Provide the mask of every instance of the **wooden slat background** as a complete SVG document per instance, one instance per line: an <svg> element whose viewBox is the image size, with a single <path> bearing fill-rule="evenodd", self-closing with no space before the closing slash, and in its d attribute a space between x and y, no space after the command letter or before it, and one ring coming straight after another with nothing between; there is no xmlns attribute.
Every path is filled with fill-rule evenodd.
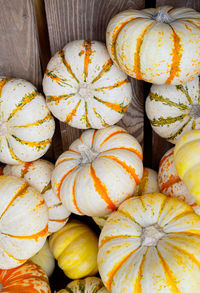
<svg viewBox="0 0 200 293"><path fill-rule="evenodd" d="M88 39L101 41L105 42L105 33L108 22L114 15L121 11L132 8L139 9L164 5L171 5L175 7L187 6L200 11L200 1L194 0L104 0L0 0L0 74L16 77L20 77L30 81L42 90L42 77L50 57L63 47L67 42L78 39ZM134 98L126 114L119 124L136 137L143 146L144 152L144 165L152 168L157 169L161 157L172 145L170 144L153 133L148 120L144 112L144 102L150 88L150 84L133 79L131 79ZM51 149L48 152L44 157L54 162L63 151L67 149L74 139L78 138L82 131L65 125L56 120L56 131ZM52 291L61 289L66 285L67 279L62 271L57 268L50 280Z"/></svg>

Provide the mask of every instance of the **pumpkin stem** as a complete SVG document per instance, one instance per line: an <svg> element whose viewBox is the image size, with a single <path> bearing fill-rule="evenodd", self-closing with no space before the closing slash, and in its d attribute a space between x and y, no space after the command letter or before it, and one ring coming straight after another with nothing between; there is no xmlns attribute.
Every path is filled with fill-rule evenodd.
<svg viewBox="0 0 200 293"><path fill-rule="evenodd" d="M8 127L7 122L3 121L0 120L0 136L4 136L7 135L8 131Z"/></svg>
<svg viewBox="0 0 200 293"><path fill-rule="evenodd" d="M173 20L173 18L169 15L165 9L160 8L156 14L152 16L154 17L151 17L158 22L167 23L171 23Z"/></svg>
<svg viewBox="0 0 200 293"><path fill-rule="evenodd" d="M156 223L156 224L151 225L147 227L144 227L142 231L141 240L141 245L144 246L157 246L158 241L165 235L165 233L161 227Z"/></svg>
<svg viewBox="0 0 200 293"><path fill-rule="evenodd" d="M82 145L79 145L78 149L81 154L82 157L81 164L92 163L95 158L97 157L99 153L93 150L88 146L84 144L80 144Z"/></svg>
<svg viewBox="0 0 200 293"><path fill-rule="evenodd" d="M199 118L200 116L200 104L193 104L191 107L189 115L190 117L196 119L194 118Z"/></svg>

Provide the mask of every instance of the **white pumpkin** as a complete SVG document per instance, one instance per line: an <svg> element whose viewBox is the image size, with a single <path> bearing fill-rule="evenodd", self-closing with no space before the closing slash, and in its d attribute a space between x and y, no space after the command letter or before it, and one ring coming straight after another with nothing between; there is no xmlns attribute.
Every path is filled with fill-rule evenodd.
<svg viewBox="0 0 200 293"><path fill-rule="evenodd" d="M45 242L48 231L48 210L42 195L35 189L29 186L25 180L14 176L2 175L0 178L0 269L8 269L16 267L24 263L41 249Z"/></svg>
<svg viewBox="0 0 200 293"><path fill-rule="evenodd" d="M49 218L48 225L48 230L49 234L55 232L64 226L67 221L69 217L70 213L63 205L61 201L58 198L53 191L51 187L51 178L54 166L51 162L41 159L35 161L23 163L19 165L6 165L3 169L3 174L8 175L14 175L18 177L24 178L28 183L39 191L43 196L46 203L48 207Z"/></svg>
<svg viewBox="0 0 200 293"><path fill-rule="evenodd" d="M95 128L99 129L109 125L112 125L119 121L123 116L131 100L132 96L131 86L129 81L127 75L117 68L111 60L104 44L100 42L96 41L77 40L69 43L50 60L47 67L43 81L43 89L46 96L48 107L56 118L74 127L83 129L90 128Z"/></svg>
<svg viewBox="0 0 200 293"><path fill-rule="evenodd" d="M193 129L200 129L200 78L196 77L194 80L182 85L172 86L174 85L152 85L150 92L146 100L146 112L149 119L152 127L155 132L162 137L175 144L182 134Z"/></svg>
<svg viewBox="0 0 200 293"><path fill-rule="evenodd" d="M174 157L174 148L172 148L164 154L164 155L161 159L159 166L158 181L160 191L168 196L174 196L179 198L183 200L191 206L198 215L200 215L200 207L196 202L194 198L189 192L184 183L180 178L178 175L175 164Z"/></svg>
<svg viewBox="0 0 200 293"><path fill-rule="evenodd" d="M55 125L54 120L49 111L45 102L44 98L30 82L20 79L11 79L4 77L0 77L0 101L1 99L0 108L0 161L7 164L18 164L27 161L36 160L45 154L49 147L54 133Z"/></svg>
<svg viewBox="0 0 200 293"><path fill-rule="evenodd" d="M88 130L82 133L81 137L73 142L67 151L62 154L58 159L52 175L52 187L54 191L68 210L76 214L92 216L104 216L114 210L127 198L133 195L136 185L140 182L143 173L142 154L142 149L137 140L121 127L115 126L111 126L100 130Z"/></svg>
<svg viewBox="0 0 200 293"><path fill-rule="evenodd" d="M119 67L129 75L137 79L141 79L156 84L182 84L195 78L200 72L200 13L190 8L174 8L170 6L164 6L162 7L145 9L141 10L128 10L121 12L112 18L109 23L107 28L106 37L107 48L112 59Z"/></svg>

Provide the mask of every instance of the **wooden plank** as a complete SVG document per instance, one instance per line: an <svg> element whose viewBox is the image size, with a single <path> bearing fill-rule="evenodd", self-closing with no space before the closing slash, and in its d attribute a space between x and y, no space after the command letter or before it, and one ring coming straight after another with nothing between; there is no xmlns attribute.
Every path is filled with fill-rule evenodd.
<svg viewBox="0 0 200 293"><path fill-rule="evenodd" d="M41 69L38 46L34 12L33 6L33 2L30 0L17 0L19 1L12 0L6 1L0 0L0 42L1 46L0 55L0 71L1 75L4 75L21 78L28 80L38 87L40 87L41 83Z"/></svg>
<svg viewBox="0 0 200 293"><path fill-rule="evenodd" d="M45 6L50 39L51 54L54 55L59 50L64 47L64 45L70 41L78 39L87 39L105 41L105 34L107 25L110 19L116 14L121 11L132 8L135 9L140 9L144 8L145 2L144 0L137 0L139 1L132 0L126 1L128 0L45 0ZM119 124L124 127L132 134L137 137L141 144L143 141L143 126L144 122L143 115L143 88L144 82L134 80L132 81L134 97L130 106L124 118ZM61 122L61 130L63 149L68 149L69 145L82 133L82 130L72 128Z"/></svg>
<svg viewBox="0 0 200 293"><path fill-rule="evenodd" d="M171 6L170 5L174 7L189 7L199 11L200 9L200 1L196 0L157 0L156 3L157 7L160 6L167 5Z"/></svg>

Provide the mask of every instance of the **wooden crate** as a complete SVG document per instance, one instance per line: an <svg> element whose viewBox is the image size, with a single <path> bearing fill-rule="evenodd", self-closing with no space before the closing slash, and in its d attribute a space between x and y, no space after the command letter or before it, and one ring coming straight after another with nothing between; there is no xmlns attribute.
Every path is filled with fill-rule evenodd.
<svg viewBox="0 0 200 293"><path fill-rule="evenodd" d="M171 5L175 7L181 7L185 6L200 10L200 0L156 0L152 1L144 0L6 0L0 0L0 74L15 77L19 77L28 80L37 86L41 90L42 77L51 56L57 51L63 48L67 42L78 39L85 39L105 41L105 33L108 22L114 15L121 11L128 9L142 9L146 7L154 7L164 5ZM144 154L144 166L158 169L158 164L161 157L172 145L156 135L152 130L144 111L144 102L150 88L150 84L135 79L131 79L134 98L124 117L118 124L127 129L129 133L136 137L143 146ZM56 120L56 131L54 137L52 147L44 157L54 163L58 157L75 139L79 137L82 131L71 127L63 123ZM57 267L50 281L52 291L62 289L69 281L62 271ZM99 233L99 229L89 217L81 217L81 219L88 223Z"/></svg>

